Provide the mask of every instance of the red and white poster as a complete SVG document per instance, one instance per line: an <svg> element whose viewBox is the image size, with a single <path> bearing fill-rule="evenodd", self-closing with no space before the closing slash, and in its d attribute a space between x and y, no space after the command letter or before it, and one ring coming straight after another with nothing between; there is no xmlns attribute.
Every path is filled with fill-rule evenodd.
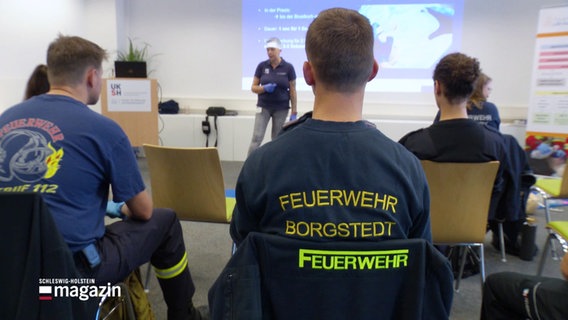
<svg viewBox="0 0 568 320"><path fill-rule="evenodd" d="M526 148L530 165L536 174L556 176L561 176L566 162L568 151L568 5L559 7L543 8L540 12L536 40L536 44L527 121Z"/></svg>

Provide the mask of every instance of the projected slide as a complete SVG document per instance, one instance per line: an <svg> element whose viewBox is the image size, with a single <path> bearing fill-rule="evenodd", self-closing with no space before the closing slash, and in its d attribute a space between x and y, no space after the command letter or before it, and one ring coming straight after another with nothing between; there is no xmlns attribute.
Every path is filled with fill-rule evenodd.
<svg viewBox="0 0 568 320"><path fill-rule="evenodd" d="M275 36L280 38L283 46L281 56L294 65L298 78L298 90L310 90L303 80L302 65L306 59L304 47L305 36L308 26L321 10L333 7L343 7L357 10L368 18L373 26L375 37L375 57L381 66L378 77L367 86L367 91L386 92L432 92L432 72L435 65L443 55L460 50L463 9L463 0L427 1L391 1L371 0L363 1L333 0L325 1L243 0L242 19L243 58L242 65L242 90L250 90L254 70L259 62L267 59L264 43L267 39Z"/></svg>

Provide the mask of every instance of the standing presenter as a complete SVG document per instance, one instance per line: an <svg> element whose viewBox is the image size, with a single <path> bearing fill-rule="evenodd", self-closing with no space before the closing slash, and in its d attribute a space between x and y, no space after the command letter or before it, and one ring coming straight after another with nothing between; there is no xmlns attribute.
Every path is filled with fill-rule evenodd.
<svg viewBox="0 0 568 320"><path fill-rule="evenodd" d="M295 120L297 113L296 74L293 65L287 62L280 57L281 49L281 43L279 39L274 37L269 39L266 43L265 47L269 59L259 63L255 71L251 91L258 95L257 106L254 128L252 139L248 153L249 155L261 145L269 120L272 119L272 127L271 138L274 139L279 133L286 119L290 106L291 110L290 120Z"/></svg>

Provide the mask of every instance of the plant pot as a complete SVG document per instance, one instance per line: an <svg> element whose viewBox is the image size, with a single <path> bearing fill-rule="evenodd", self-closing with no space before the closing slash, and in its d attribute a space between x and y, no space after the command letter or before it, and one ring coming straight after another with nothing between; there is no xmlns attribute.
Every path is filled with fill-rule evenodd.
<svg viewBox="0 0 568 320"><path fill-rule="evenodd" d="M147 70L145 61L115 61L115 76L118 78L147 78Z"/></svg>

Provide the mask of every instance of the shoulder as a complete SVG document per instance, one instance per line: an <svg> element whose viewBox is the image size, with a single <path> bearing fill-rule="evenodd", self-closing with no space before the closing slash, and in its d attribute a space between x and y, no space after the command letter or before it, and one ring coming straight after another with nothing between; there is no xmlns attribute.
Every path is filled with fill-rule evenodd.
<svg viewBox="0 0 568 320"><path fill-rule="evenodd" d="M282 58L281 65L283 67L287 69L288 71L289 72L295 74L295 70L293 65Z"/></svg>
<svg viewBox="0 0 568 320"><path fill-rule="evenodd" d="M295 120L285 123L282 128L281 133L281 134L290 131L298 126L302 124L308 119L312 117L313 112L309 111L300 117Z"/></svg>
<svg viewBox="0 0 568 320"><path fill-rule="evenodd" d="M399 143L405 146L414 142L415 141L423 139L424 135L427 134L427 128L422 128L410 132L403 136L399 141Z"/></svg>
<svg viewBox="0 0 568 320"><path fill-rule="evenodd" d="M491 138L492 139L499 141L501 140L502 142L503 138L501 132L497 129L487 124L480 124L480 125L485 133L485 135Z"/></svg>
<svg viewBox="0 0 568 320"><path fill-rule="evenodd" d="M487 142L492 145L499 149L503 150L504 153L507 149L506 141L502 134L495 128L487 124L483 125L482 124L483 131Z"/></svg>
<svg viewBox="0 0 568 320"><path fill-rule="evenodd" d="M112 139L112 141L116 141L123 138L127 137L126 134L120 125L114 120L94 111L93 109L87 108L74 115L78 121L80 119L80 123L84 123L84 127L85 131L89 131L95 136L101 137L107 139Z"/></svg>
<svg viewBox="0 0 568 320"><path fill-rule="evenodd" d="M498 114L498 110L497 106L493 103L488 101L485 101L483 105L483 109L487 110L487 112L489 112L493 113Z"/></svg>
<svg viewBox="0 0 568 320"><path fill-rule="evenodd" d="M256 70L255 72L257 73L262 71L262 69L267 67L268 60L264 60L266 61L262 61L257 65Z"/></svg>
<svg viewBox="0 0 568 320"><path fill-rule="evenodd" d="M294 66L286 60L283 58L281 58L281 64L293 69L294 69Z"/></svg>

